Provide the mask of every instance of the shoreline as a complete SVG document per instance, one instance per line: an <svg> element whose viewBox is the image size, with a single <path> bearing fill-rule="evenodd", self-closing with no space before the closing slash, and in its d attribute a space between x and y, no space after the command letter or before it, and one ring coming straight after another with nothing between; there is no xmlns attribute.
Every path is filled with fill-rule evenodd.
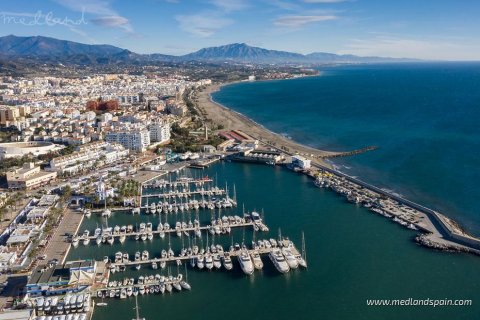
<svg viewBox="0 0 480 320"><path fill-rule="evenodd" d="M480 239L465 232L455 220L438 212L397 195L393 192L384 190L343 173L337 169L332 161L323 158L338 154L344 155L346 153L333 152L316 149L291 140L266 128L248 117L213 100L212 93L219 91L224 86L244 81L234 81L236 82L214 84L199 92L198 105L201 110L206 113L206 117L216 123L224 124L224 130L240 129L266 145L274 148L289 155L297 153L302 154L307 154L312 161L312 167L329 172L340 178L346 179L358 186L362 187L387 197L422 213L423 219L427 219L431 222L429 227L420 232L416 240L418 244L436 249L469 252L480 256ZM282 149L278 144L289 147L288 151Z"/></svg>
<svg viewBox="0 0 480 320"><path fill-rule="evenodd" d="M198 92L198 106L207 119L209 119L218 124L222 124L225 128L220 131L226 130L226 131L235 129L244 131L257 140L264 144L285 152L282 147L288 148L288 153L296 153L306 155L315 163L332 168L331 164L322 158L341 156L346 152L339 152L323 150L308 146L287 138L281 134L271 131L261 124L248 117L243 114L232 109L214 100L211 93L219 91L222 87L233 84L245 82L243 81L233 81L233 82L214 84L209 86L203 90Z"/></svg>

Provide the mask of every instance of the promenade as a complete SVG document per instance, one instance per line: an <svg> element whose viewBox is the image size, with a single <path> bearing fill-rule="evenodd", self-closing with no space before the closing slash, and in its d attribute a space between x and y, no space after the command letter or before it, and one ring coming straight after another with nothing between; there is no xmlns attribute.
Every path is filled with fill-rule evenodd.
<svg viewBox="0 0 480 320"><path fill-rule="evenodd" d="M72 209L67 207L60 223L50 240L49 240L44 254L48 257L43 261L48 261L52 259L57 259L59 263L63 263L67 256L71 246L68 235L74 235L77 233L80 226L83 220L84 216L81 212Z"/></svg>

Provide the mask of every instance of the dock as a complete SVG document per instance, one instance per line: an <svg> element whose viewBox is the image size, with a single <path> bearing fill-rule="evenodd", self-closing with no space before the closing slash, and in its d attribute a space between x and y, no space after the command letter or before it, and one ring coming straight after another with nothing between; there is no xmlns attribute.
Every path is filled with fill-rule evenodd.
<svg viewBox="0 0 480 320"><path fill-rule="evenodd" d="M149 234L155 235L175 233L182 235L182 234L189 235L191 231L195 236L200 231L208 231L212 234L228 234L232 228L238 228L251 227L258 231L268 232L269 230L267 226L261 222L249 221L250 222L232 223L220 223L204 226L194 226L177 228L173 227L166 230L153 230L135 231L127 233L117 232L104 232L105 228L100 235L85 236L78 234L76 237L81 241L88 239L91 240L95 240L99 237L109 237L118 238L123 236L128 237L140 237Z"/></svg>
<svg viewBox="0 0 480 320"><path fill-rule="evenodd" d="M189 164L189 168L200 169L204 169L215 163L221 159L221 157L214 157L216 158L205 159L199 160L192 162Z"/></svg>
<svg viewBox="0 0 480 320"><path fill-rule="evenodd" d="M219 196L227 194L225 193L227 192L223 189L217 188L214 188L205 190L185 191L173 191L162 193L154 193L142 194L141 197L144 198L149 198L153 197L166 199L169 198L174 198L176 197L181 198L185 198L197 195L204 196Z"/></svg>
<svg viewBox="0 0 480 320"><path fill-rule="evenodd" d="M141 186L144 188L161 188L172 187L194 185L198 185L200 186L207 183L213 182L212 178L207 177L203 177L205 178L197 179L192 179L194 178L188 179L184 179L172 181L162 180L156 180L153 182L147 183L145 183Z"/></svg>
<svg viewBox="0 0 480 320"><path fill-rule="evenodd" d="M123 254L119 252L117 254L122 254L117 260L109 263L109 269L111 273L125 271L127 267L135 267L138 271L144 265L156 266L155 269L159 266L164 269L167 263L176 263L177 266L181 265L186 261L190 261L190 265L194 268L195 264L200 270L204 267L199 267L198 262L199 257L203 258L208 256L217 258L222 260L225 268L224 258L227 254L230 257L236 257L240 264L239 257L246 253L250 257L257 255L263 256L268 255L275 251L283 252L284 248L289 250L298 263L294 266L290 266L292 270L298 267L307 267L305 256L299 252L291 241L287 239L277 241L272 239L268 240L261 240L253 245L249 248L243 245L236 244L228 249L230 250L224 250L220 245L212 246L212 251L208 245L206 250L201 250L197 252L198 246L194 249L190 248L181 250L180 254L176 255L169 248L169 253L163 249L162 257L156 257L150 258L150 254L147 251L137 252L137 259L131 260L123 258ZM214 268L206 268L209 269L221 269L223 265L218 265ZM255 269L262 269L263 265ZM270 244L265 247L266 243ZM275 241L272 244L270 241Z"/></svg>

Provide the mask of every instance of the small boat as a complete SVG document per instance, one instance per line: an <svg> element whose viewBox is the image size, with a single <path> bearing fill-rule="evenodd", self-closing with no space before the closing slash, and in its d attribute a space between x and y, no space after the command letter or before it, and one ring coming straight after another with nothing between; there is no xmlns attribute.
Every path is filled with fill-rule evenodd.
<svg viewBox="0 0 480 320"><path fill-rule="evenodd" d="M213 257L213 264L216 269L220 269L222 265L221 263L221 259L219 254L215 254Z"/></svg>
<svg viewBox="0 0 480 320"><path fill-rule="evenodd" d="M78 237L74 237L72 240L72 245L74 248L78 247L79 243L80 243L80 239Z"/></svg>
<svg viewBox="0 0 480 320"><path fill-rule="evenodd" d="M105 208L102 212L102 217L109 218L111 217L111 211L109 209Z"/></svg>
<svg viewBox="0 0 480 320"><path fill-rule="evenodd" d="M229 253L225 251L223 259L223 264L226 270L232 270L233 268L233 264Z"/></svg>
<svg viewBox="0 0 480 320"><path fill-rule="evenodd" d="M182 289L181 285L179 284L180 283L176 281L172 283L172 285L177 291L181 291Z"/></svg>
<svg viewBox="0 0 480 320"><path fill-rule="evenodd" d="M214 267L212 255L211 255L208 251L205 256L205 267L209 270L210 270Z"/></svg>
<svg viewBox="0 0 480 320"><path fill-rule="evenodd" d="M199 269L203 269L204 267L204 256L201 254L199 254L196 259L196 264Z"/></svg>

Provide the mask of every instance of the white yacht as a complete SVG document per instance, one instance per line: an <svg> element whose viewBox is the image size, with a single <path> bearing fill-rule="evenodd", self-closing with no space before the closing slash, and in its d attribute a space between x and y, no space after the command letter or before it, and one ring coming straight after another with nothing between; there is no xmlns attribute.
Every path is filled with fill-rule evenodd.
<svg viewBox="0 0 480 320"><path fill-rule="evenodd" d="M280 250L281 249L274 249L276 250L272 250L269 254L269 257L272 262L278 271L282 273L287 273L290 269L290 268L285 258Z"/></svg>
<svg viewBox="0 0 480 320"><path fill-rule="evenodd" d="M153 202L150 206L149 211L150 209L150 213L155 214L156 212L156 204L154 203Z"/></svg>
<svg viewBox="0 0 480 320"><path fill-rule="evenodd" d="M285 258L287 263L291 269L295 269L298 268L298 261L289 248L284 247L281 251Z"/></svg>
<svg viewBox="0 0 480 320"><path fill-rule="evenodd" d="M209 270L211 270L212 269L214 265L212 255L209 253L208 252L205 256L205 267Z"/></svg>
<svg viewBox="0 0 480 320"><path fill-rule="evenodd" d="M204 267L204 256L201 254L200 253L197 257L196 262L197 266L199 269L203 269Z"/></svg>
<svg viewBox="0 0 480 320"><path fill-rule="evenodd" d="M249 275L253 274L254 270L254 266L252 262L252 260L250 256L246 250L243 250L238 257L238 260L240 264L242 270L245 274Z"/></svg>
<svg viewBox="0 0 480 320"><path fill-rule="evenodd" d="M217 253L218 254L214 254L213 259L213 264L216 269L220 269L222 265L221 263L221 259L219 254Z"/></svg>
<svg viewBox="0 0 480 320"><path fill-rule="evenodd" d="M111 217L111 210L109 210L109 209L105 207L105 208L102 212L102 217L106 217L107 218Z"/></svg>
<svg viewBox="0 0 480 320"><path fill-rule="evenodd" d="M255 269L257 269L259 270L263 268L263 263L260 254L259 255L258 251L253 251L251 254L251 258L252 258Z"/></svg>
<svg viewBox="0 0 480 320"><path fill-rule="evenodd" d="M229 253L225 251L223 259L223 264L226 270L232 270L233 268L233 264Z"/></svg>

